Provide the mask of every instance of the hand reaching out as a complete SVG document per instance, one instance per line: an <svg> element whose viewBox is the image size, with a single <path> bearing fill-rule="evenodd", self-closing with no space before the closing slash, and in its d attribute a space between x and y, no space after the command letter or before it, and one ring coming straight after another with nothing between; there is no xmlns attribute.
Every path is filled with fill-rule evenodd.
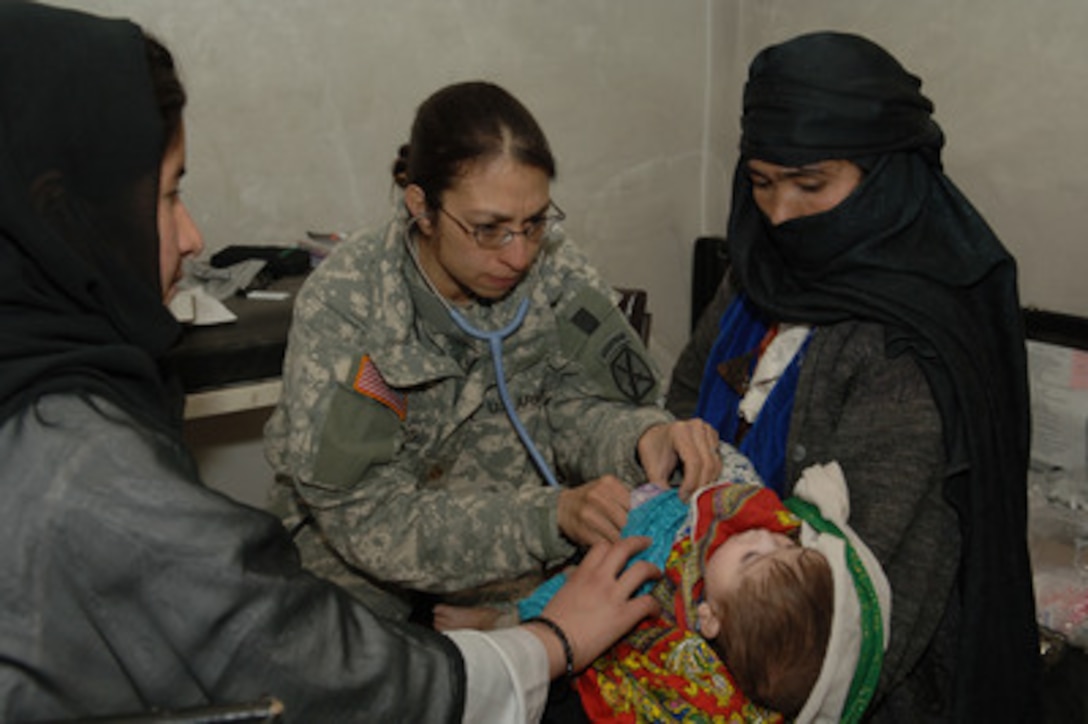
<svg viewBox="0 0 1088 724"><path fill-rule="evenodd" d="M567 538L578 545L587 546L604 541L614 542L619 539L621 530L626 523L630 502L630 490L615 476L607 475L576 487L563 490L558 497L557 517L559 529Z"/></svg>
<svg viewBox="0 0 1088 724"><path fill-rule="evenodd" d="M638 440L639 459L650 481L664 487L679 463L683 465L683 477L679 489L680 498L686 501L697 489L714 481L720 473L722 465L719 453L719 436L713 427L701 419L693 419L657 425L646 430Z"/></svg>
<svg viewBox="0 0 1088 724"><path fill-rule="evenodd" d="M660 576L660 569L647 561L638 561L623 571L629 559L649 545L651 539L644 537L630 537L615 543L600 543L592 547L578 566L569 570L567 583L560 589L544 609L543 616L556 623L565 634L571 646L575 672L583 669L617 640L644 618L659 613L659 604L648 594L631 598L635 591L645 582ZM526 623L548 649L550 667L553 678L564 672L566 659L561 642L548 628L538 623Z"/></svg>

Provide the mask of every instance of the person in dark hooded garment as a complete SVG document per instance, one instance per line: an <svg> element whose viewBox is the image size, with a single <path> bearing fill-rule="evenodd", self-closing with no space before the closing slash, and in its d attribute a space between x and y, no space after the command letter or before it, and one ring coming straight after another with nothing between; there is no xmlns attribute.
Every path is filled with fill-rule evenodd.
<svg viewBox="0 0 1088 724"><path fill-rule="evenodd" d="M768 484L787 496L805 465L838 461L849 485L852 523L886 569L893 588L891 639L870 719L894 721L1022 721L1039 716L1040 668L1026 532L1026 481L1030 433L1024 333L1014 260L975 209L942 170L943 135L919 81L881 47L857 35L819 31L767 48L754 57L744 92L742 131L727 239L730 269L674 369L666 404L675 414L701 416L750 457Z"/></svg>
<svg viewBox="0 0 1088 724"><path fill-rule="evenodd" d="M0 721L61 720L234 704L272 695L283 705L282 721L503 721L535 719L543 708L549 678L582 666L656 606L645 597L630 597L653 567L616 576L639 544L595 546L575 572L583 590L511 636L458 631L446 636L422 628L380 620L344 591L301 570L297 551L278 519L204 487L181 438L180 396L164 363L181 330L164 305L180 275L181 259L200 251L203 241L178 193L185 162L184 93L167 50L130 22L11 0L0 4L0 489L0 530Z"/></svg>

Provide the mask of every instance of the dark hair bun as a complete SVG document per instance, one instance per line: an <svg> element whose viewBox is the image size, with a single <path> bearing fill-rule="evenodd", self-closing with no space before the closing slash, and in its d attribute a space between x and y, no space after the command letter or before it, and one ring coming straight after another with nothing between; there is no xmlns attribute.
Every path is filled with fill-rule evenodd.
<svg viewBox="0 0 1088 724"><path fill-rule="evenodd" d="M392 174L394 182L399 188L405 188L410 182L408 175L408 160L410 149L409 144L404 144L399 147L397 157L392 165Z"/></svg>

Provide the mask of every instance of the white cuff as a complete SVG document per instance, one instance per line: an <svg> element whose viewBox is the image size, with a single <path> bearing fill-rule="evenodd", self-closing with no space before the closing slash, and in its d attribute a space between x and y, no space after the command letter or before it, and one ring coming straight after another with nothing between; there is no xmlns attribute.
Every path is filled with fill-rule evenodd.
<svg viewBox="0 0 1088 724"><path fill-rule="evenodd" d="M466 678L466 695L463 721L484 724L538 722L543 714L550 682L546 648L535 635L521 627L486 632L467 630L452 631L447 635L460 649L465 662Z"/></svg>

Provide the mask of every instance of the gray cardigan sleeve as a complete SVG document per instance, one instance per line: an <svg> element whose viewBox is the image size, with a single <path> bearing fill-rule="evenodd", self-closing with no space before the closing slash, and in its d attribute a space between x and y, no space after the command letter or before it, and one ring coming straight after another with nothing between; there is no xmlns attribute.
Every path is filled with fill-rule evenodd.
<svg viewBox="0 0 1088 724"><path fill-rule="evenodd" d="M878 698L912 677L920 682L917 664L935 636L951 594L960 555L959 528L955 512L944 499L942 489L946 466L939 414L926 380L911 357L887 358L882 326L848 322L817 329L807 351L797 390L788 439L787 481L794 481L806 466L837 460L843 468L850 493L851 525L881 561L893 590L890 645L886 653Z"/></svg>

